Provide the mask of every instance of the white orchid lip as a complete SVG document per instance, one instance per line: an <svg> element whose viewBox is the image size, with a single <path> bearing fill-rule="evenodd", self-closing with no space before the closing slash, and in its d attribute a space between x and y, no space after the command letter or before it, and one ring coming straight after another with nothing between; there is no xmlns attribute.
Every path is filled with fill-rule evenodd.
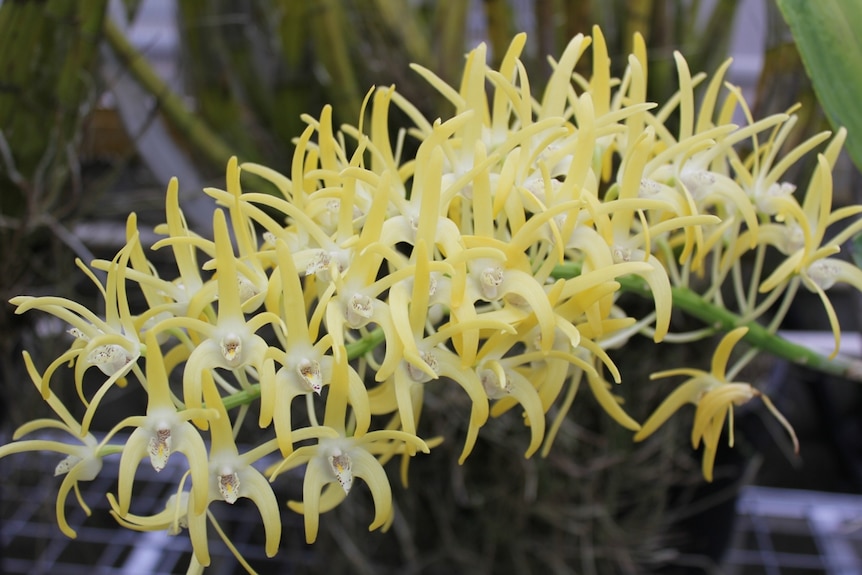
<svg viewBox="0 0 862 575"><path fill-rule="evenodd" d="M236 502L240 496L240 489L241 485L238 473L228 467L221 470L217 479L219 492L226 502L232 504Z"/></svg>
<svg viewBox="0 0 862 575"><path fill-rule="evenodd" d="M323 378L319 361L314 360L310 360L306 358L302 358L298 363L296 367L296 371L301 380L306 386L309 391L320 394L323 384Z"/></svg>
<svg viewBox="0 0 862 575"><path fill-rule="evenodd" d="M505 277L505 273L502 267L498 265L493 265L483 268L479 274L479 284L482 295L488 300L497 300L500 296L498 287L503 283Z"/></svg>
<svg viewBox="0 0 862 575"><path fill-rule="evenodd" d="M87 362L97 367L106 375L111 376L125 369L128 364L134 360L134 356L119 344L108 344L94 349L87 355Z"/></svg>
<svg viewBox="0 0 862 575"><path fill-rule="evenodd" d="M234 333L229 333L222 337L220 344L221 353L229 365L233 365L241 363L242 359L242 341L241 337Z"/></svg>
<svg viewBox="0 0 862 575"><path fill-rule="evenodd" d="M506 376L502 382L496 371L486 368L480 370L479 377L485 391L490 399L500 399L510 394L511 390L511 386Z"/></svg>
<svg viewBox="0 0 862 575"><path fill-rule="evenodd" d="M406 366L407 371L410 377L414 382L423 383L433 379L426 371L408 362ZM439 375L439 364L437 356L431 351L422 350L419 354L420 358L434 373Z"/></svg>
<svg viewBox="0 0 862 575"><path fill-rule="evenodd" d="M343 489L345 494L349 494L352 487L353 480L352 463L351 458L346 453L336 450L328 457L328 462L331 470L335 478Z"/></svg>
<svg viewBox="0 0 862 575"><path fill-rule="evenodd" d="M166 425L161 425L155 431L149 439L147 448L151 463L156 472L160 472L166 465L171 453L172 436L170 427Z"/></svg>
<svg viewBox="0 0 862 575"><path fill-rule="evenodd" d="M823 290L827 290L834 286L841 273L841 267L835 262L827 257L813 262L807 269L807 275L809 279Z"/></svg>
<svg viewBox="0 0 862 575"><path fill-rule="evenodd" d="M367 325L373 316L374 310L374 299L367 295L359 293L354 293L348 299L346 307L346 321L349 326L356 329Z"/></svg>

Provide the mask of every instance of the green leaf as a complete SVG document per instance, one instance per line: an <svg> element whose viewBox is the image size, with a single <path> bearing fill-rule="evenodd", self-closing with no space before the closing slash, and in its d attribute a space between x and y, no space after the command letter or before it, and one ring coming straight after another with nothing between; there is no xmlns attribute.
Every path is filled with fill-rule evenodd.
<svg viewBox="0 0 862 575"><path fill-rule="evenodd" d="M852 259L856 266L862 268L862 234L857 234L853 239L850 245L850 254Z"/></svg>
<svg viewBox="0 0 862 575"><path fill-rule="evenodd" d="M790 28L815 91L833 127L845 126L848 130L847 149L856 166L862 169L862 36L858 31L858 25L862 20L862 2L855 0L777 0L778 6Z"/></svg>

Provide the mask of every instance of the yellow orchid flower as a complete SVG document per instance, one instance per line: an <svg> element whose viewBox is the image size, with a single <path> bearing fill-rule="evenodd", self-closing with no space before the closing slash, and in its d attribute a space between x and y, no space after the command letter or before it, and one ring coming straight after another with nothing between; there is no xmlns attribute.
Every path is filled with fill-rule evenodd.
<svg viewBox="0 0 862 575"><path fill-rule="evenodd" d="M276 435L282 455L286 457L293 449L291 414L291 404L294 398L304 395L312 401L312 395L319 395L332 380L334 372L332 355L325 354L333 347L333 336L328 334L313 343L319 329L320 314L316 315L316 322L309 326L298 273L286 244L280 238L276 243L278 272L270 282L271 290L267 297L267 309L280 308L286 325L286 333L283 339L284 352L272 350L270 356L282 364L273 378L261 380L261 399L260 424L265 427L274 419ZM348 399L356 419L355 433L364 434L370 426L371 411L368 402L368 397L361 379L352 366L347 366L348 387ZM314 409L309 402L308 415L313 421L316 416Z"/></svg>
<svg viewBox="0 0 862 575"><path fill-rule="evenodd" d="M180 533L182 529L188 528L188 516L190 504L190 493L182 490L178 493L174 493L168 498L165 509L150 516L143 516L122 511L116 497L110 493L106 494L111 508L110 513L118 523L124 527L137 531L166 531L173 536Z"/></svg>
<svg viewBox="0 0 862 575"><path fill-rule="evenodd" d="M766 293L782 289L797 276L806 288L819 296L827 314L834 337L835 344L830 357L834 357L840 348L841 330L837 315L825 291L838 282L848 283L857 289L862 291L862 272L856 266L832 257L840 251L840 245L862 229L862 219L857 220L826 241L826 230L833 224L862 212L862 207L856 206L832 211L832 183L831 170L846 134L842 128L825 153L818 156L818 164L813 174L799 215L789 216L780 230L776 224L761 240L771 242L788 256L760 285L759 292Z"/></svg>
<svg viewBox="0 0 862 575"><path fill-rule="evenodd" d="M203 392L207 407L214 410L219 415L211 421L210 430L211 440L207 476L202 484L207 492L205 509L213 502L220 500L232 505L241 497L251 499L260 511L265 533L265 552L269 558L277 553L280 543L282 528L278 502L268 481L252 464L277 449L276 440L267 441L240 455L235 443L231 423L209 370L205 369L201 372ZM196 502L190 500L187 518L188 526L195 556L202 566L210 565L206 529L206 512L198 511ZM192 490L200 489L194 476Z"/></svg>
<svg viewBox="0 0 862 575"><path fill-rule="evenodd" d="M159 306L154 314L165 311L174 316L180 316L198 314L216 298L216 288L204 289L208 282L201 277L201 270L196 255L196 246L186 239L199 237L188 229L185 217L179 205L179 181L173 177L168 184L165 201L166 223L155 227L155 233L165 234L167 237L157 242L151 248L156 250L169 245L179 276L174 281L169 281L158 278L146 260L136 257L134 251L131 258L132 265L139 276L129 272L129 277L142 284L149 282L168 300L163 307Z"/></svg>
<svg viewBox="0 0 862 575"><path fill-rule="evenodd" d="M368 530L384 527L391 522L393 514L390 484L385 472L375 455L392 453L392 443L400 444L414 451L430 452L427 443L415 436L398 430L379 430L370 432L360 437L347 437L336 429L325 427L315 432L320 435L317 444L299 447L270 471L270 481L274 481L281 473L305 464L306 468L303 483L303 502L289 501L288 505L291 509L304 515L306 541L311 544L316 540L319 527L319 515L337 506L351 491L355 477L362 478L370 488L375 507L375 516ZM326 488L332 483L339 483L340 489Z"/></svg>
<svg viewBox="0 0 862 575"><path fill-rule="evenodd" d="M381 365L377 377L387 377L375 393L375 400L379 403L381 393L390 388L394 394L398 420L403 431L415 435L423 402L425 382L444 377L456 382L470 397L472 406L467 438L459 461L463 463L475 444L478 432L488 418L488 402L479 379L472 371L462 369L462 359L443 344L464 330L512 330L508 325L497 320L478 317L472 322L446 323L430 333L426 334L429 313L434 297L437 293L437 282L432 275L429 249L421 238L413 248L414 272L412 278L398 282L390 288L389 297L392 322L399 338L391 344L396 344L397 354L402 358L390 373Z"/></svg>
<svg viewBox="0 0 862 575"><path fill-rule="evenodd" d="M242 190L240 183L240 169L235 155L228 160L226 179L226 191L206 187L203 191L215 199L219 204L228 206L233 234L237 244L239 258L235 261L239 271L237 277L241 306L245 313L252 313L262 304L267 292L268 277L259 256L259 250L254 232L253 221L248 218L243 210Z"/></svg>
<svg viewBox="0 0 862 575"><path fill-rule="evenodd" d="M198 237L188 229L183 213L179 206L179 184L177 178L171 178L165 197L166 223L155 227L156 233L165 233L168 237L155 243L151 248L156 249L169 245L172 251L173 260L178 269L179 277L172 281L159 277L155 267L147 258L139 242L133 242L129 256L129 268L124 271L126 279L137 283L146 298L149 307L134 319L139 330L149 329L155 323L170 316L182 316L203 311L217 296L214 282L203 280L195 253L196 247L187 241L172 241L176 238ZM132 244L132 238L138 234L136 219L133 214L128 218L126 229L127 244ZM92 267L108 271L110 263L96 260Z"/></svg>
<svg viewBox="0 0 862 575"><path fill-rule="evenodd" d="M125 285L128 260L138 241L138 236L134 234L109 265L107 278L104 287L93 273L78 260L77 265L94 283L101 293L105 303L105 320L100 318L81 304L64 298L49 296L42 297L20 296L11 299L10 303L17 306L15 312L19 314L34 309L44 311L72 325L69 331L76 339L71 348L51 364L44 373L39 387L43 397L47 398L51 378L56 369L62 364L73 361L75 368L75 382L79 397L87 408L82 420L81 434L86 435L95 412L101 400L114 384L125 385L125 377L130 371L137 370L136 364L144 348L135 325L135 320L130 311ZM83 379L85 371L94 365L108 378L89 400L83 395Z"/></svg>
<svg viewBox="0 0 862 575"><path fill-rule="evenodd" d="M841 129L822 154L803 200L785 176L792 164L830 138L821 133L784 153L797 119L793 109L755 122L740 90L725 81L729 60L711 78L691 72L682 54L674 53L679 89L661 108L647 101L647 45L638 33L622 76L613 78L607 43L597 26L590 37L578 34L555 61L543 93L535 95L523 60L527 35L518 34L493 70L484 44L468 54L461 82L453 86L420 65L412 69L451 104L452 113L430 120L392 86L368 90L356 126L336 126L329 105L317 117L307 116L287 172L229 159L223 188L203 190L215 203L212 240L188 230L175 178L167 187L162 238L152 246L175 260L175 279L162 278L142 246L134 213L126 220L125 245L113 259L78 265L98 287L106 308L104 318L72 300L48 297L14 297L17 314L36 308L70 324L76 341L40 374L25 353L28 375L60 420L39 419L20 427L0 457L40 448L62 454L56 512L62 532L74 537L63 507L72 488L87 513L77 482L95 479L107 455L120 454L118 490L107 497L117 524L135 530L189 531L193 549L189 572L200 574L211 561L207 531L213 527L249 573L254 571L216 522L216 507L248 497L260 511L267 556L277 552L282 534L280 507L271 485L285 471L304 467L302 501L288 501L288 508L304 515L305 541L316 541L322 514L341 504L361 477L375 503L370 529L388 529L396 516L385 464L398 455L405 487L410 459L443 441L418 437L436 381L457 383L470 400L470 415L459 463L466 463L488 419L516 409L516 420L529 427L524 456L548 455L579 390L586 385L604 413L643 442L688 402L695 406L690 442L702 452L702 475L711 482L716 451L727 423L732 446L734 407L759 397L797 443L793 429L765 395L733 377L750 355L728 370L730 355L749 328L734 329L717 344L709 371L684 368L654 372L652 379L681 376L684 380L640 426L613 390L623 380L612 351L637 334L667 341L695 341L715 332L712 324L682 334L670 331L676 305L690 311L693 298L720 308L731 291L740 322L756 322L768 309L783 314L800 284L820 296L839 345L840 325L826 293L837 281L862 289L862 271L834 256L862 226L860 219L830 239L827 228L862 213L859 205L833 210L831 172L846 134ZM178 450L189 467L163 508L150 515L134 513L133 482L143 459L160 472ZM103 397L132 372L147 395L147 412L120 420L100 443L88 431L94 415L106 411ZM79 424L54 393L50 382L61 365L70 363L85 412ZM42 429L57 429L75 436L80 444L18 438ZM84 397L83 376L94 364L108 377L92 397ZM633 318L625 292L648 296L649 310ZM130 312L127 281L144 296L140 314ZM772 250L784 257L764 281L763 265ZM593 75L581 76L579 63L592 46ZM270 194L249 188L248 173L263 179ZM259 431L250 434L243 420L257 409ZM168 379L177 369L183 396L174 396ZM389 113L403 114L412 126L395 129ZM110 443L118 431L134 428L124 445ZM248 438L255 443L241 454L237 445ZM750 251L754 261L751 270L740 263ZM261 459L278 457L264 472Z"/></svg>
<svg viewBox="0 0 862 575"><path fill-rule="evenodd" d="M179 452L186 456L193 483L193 505L196 513L202 513L206 504L207 453L204 441L197 430L189 421L195 418L211 420L219 415L213 408L193 408L178 410L171 397L165 359L158 344L155 332L149 331L146 337L149 352L147 356L145 386L148 398L147 412L145 416L130 416L121 421L108 433L109 438L124 427L135 427L124 447L119 466L118 491L118 507L120 515L126 515L130 505L134 478L138 465L142 459L148 456L152 467L158 472L165 468L172 453Z"/></svg>
<svg viewBox="0 0 862 575"><path fill-rule="evenodd" d="M107 496L111 509L110 513L120 526L135 531L165 531L172 536L178 535L184 529L190 529L189 514L192 513L189 492L180 490L169 497L163 510L147 517L133 513L120 514L119 505L113 495L108 492ZM222 528L215 516L210 510L206 509L205 515L215 529L219 536L240 564L249 574L256 575L258 574L239 551ZM187 575L202 575L206 566L201 563L197 553L193 551L189 565L186 571ZM196 524L196 535L200 530L200 526ZM209 554L200 553L204 558Z"/></svg>
<svg viewBox="0 0 862 575"><path fill-rule="evenodd" d="M715 351L710 372L687 368L668 370L651 374L651 380L679 375L688 375L688 379L669 395L648 419L634 437L634 441L642 441L652 434L684 404L691 403L697 406L691 434L692 445L696 450L702 442L704 446L702 471L706 481L712 481L714 460L725 419L729 418L730 445L733 446L733 406L745 403L758 396L773 415L788 432L798 453L798 441L792 427L767 397L749 383L727 381L725 376L728 361L733 348L748 332L748 327L740 327L731 331L724 336Z"/></svg>
<svg viewBox="0 0 862 575"><path fill-rule="evenodd" d="M259 312L246 322L242 309L233 250L231 246L224 214L218 209L214 213L214 228L216 252L218 299L218 315L215 325L193 317L175 317L163 320L152 329L158 333L179 328L203 334L206 338L194 347L189 356L183 372L183 383L184 397L187 407L201 408L201 371L218 368L231 370L244 382L244 368L253 367L261 380L275 375L273 360L267 357L269 347L265 340L255 333L264 325L271 324L282 330L282 320L271 312ZM206 428L206 420L197 417L193 420L198 427Z"/></svg>
<svg viewBox="0 0 862 575"><path fill-rule="evenodd" d="M39 419L23 424L13 434L13 442L0 447L0 459L9 455L33 451L52 451L66 456L57 465L54 474L65 476L58 490L55 508L59 528L67 537L76 538L76 532L68 524L65 514L65 504L69 491L74 489L78 502L89 517L91 511L83 499L78 485L78 481L93 481L103 468L103 456L116 451L113 446L105 447L105 442L100 443L91 433L85 432L58 397L49 388L43 398L60 419ZM79 441L81 445L70 444L54 440L38 439L20 440L21 437L43 429L60 430L66 432ZM24 359L28 374L36 389L41 391L43 378L36 369L29 354L24 352Z"/></svg>

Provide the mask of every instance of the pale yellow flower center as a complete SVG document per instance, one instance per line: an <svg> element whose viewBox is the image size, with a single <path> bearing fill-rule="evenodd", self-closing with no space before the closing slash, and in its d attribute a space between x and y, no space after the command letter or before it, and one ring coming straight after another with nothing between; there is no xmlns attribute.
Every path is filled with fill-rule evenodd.
<svg viewBox="0 0 862 575"><path fill-rule="evenodd" d="M352 486L353 477L352 470L352 463L348 455L337 449L329 456L328 461L332 472L346 494L348 494Z"/></svg>
<svg viewBox="0 0 862 575"><path fill-rule="evenodd" d="M160 426L150 438L148 444L148 452L152 466L158 472L164 468L171 454L171 431L169 427Z"/></svg>
<svg viewBox="0 0 862 575"><path fill-rule="evenodd" d="M828 259L814 261L807 269L807 275L813 282L823 290L827 290L834 285L840 273L840 268L832 261Z"/></svg>
<svg viewBox="0 0 862 575"><path fill-rule="evenodd" d="M245 302L251 298L259 294L260 290L253 283L243 276L238 276L238 284L240 300L241 302Z"/></svg>
<svg viewBox="0 0 862 575"><path fill-rule="evenodd" d="M240 481L238 474L230 468L224 468L218 477L218 485L219 491L225 501L231 504L235 503L239 497Z"/></svg>
<svg viewBox="0 0 862 575"><path fill-rule="evenodd" d="M613 259L615 263L622 263L631 261L631 255L632 257L631 249L621 246L615 246L612 250Z"/></svg>
<svg viewBox="0 0 862 575"><path fill-rule="evenodd" d="M692 170L681 174L680 179L683 184L695 200L700 200L708 195L715 183L716 178L714 174L705 170Z"/></svg>
<svg viewBox="0 0 862 575"><path fill-rule="evenodd" d="M480 380L486 393L490 399L499 399L509 394L511 387L507 377L502 382L498 375L494 370L488 369L482 369L479 374Z"/></svg>
<svg viewBox="0 0 862 575"><path fill-rule="evenodd" d="M59 462L55 468L54 476L58 476L63 475L69 472L72 467L79 463L82 459L81 457L74 455L69 455Z"/></svg>
<svg viewBox="0 0 862 575"><path fill-rule="evenodd" d="M242 341L240 337L233 333L229 333L222 338L220 346L222 354L229 365L235 365L241 361L242 347Z"/></svg>
<svg viewBox="0 0 862 575"><path fill-rule="evenodd" d="M414 365L407 362L407 371L412 380L418 383L423 383L432 379L427 373ZM421 351L420 354L421 359L436 373L439 373L439 366L437 358L433 352Z"/></svg>
<svg viewBox="0 0 862 575"><path fill-rule="evenodd" d="M323 384L321 371L319 363L316 361L303 358L297 366L296 370L301 379L307 387L309 391L319 394Z"/></svg>
<svg viewBox="0 0 862 575"><path fill-rule="evenodd" d="M796 191L796 186L787 182L775 183L770 185L766 190L756 194L755 201L758 210L768 215L776 215L778 211L778 205L773 201L777 198L787 197L792 195ZM783 217L778 219L783 221Z"/></svg>
<svg viewBox="0 0 862 575"><path fill-rule="evenodd" d="M109 376L113 375L124 368L130 362L132 358L124 348L117 344L107 344L109 345L99 346L88 354L87 361L91 364L96 365L104 374Z"/></svg>
<svg viewBox="0 0 862 575"><path fill-rule="evenodd" d="M489 266L480 273L479 283L481 292L484 297L489 300L494 300L499 298L498 288L504 282L504 270L499 266Z"/></svg>
<svg viewBox="0 0 862 575"><path fill-rule="evenodd" d="M353 328L357 329L366 325L373 315L374 307L372 298L366 295L359 293L354 293L349 299L346 309L346 318L348 325Z"/></svg>
<svg viewBox="0 0 862 575"><path fill-rule="evenodd" d="M653 196L657 194L661 191L661 185L653 179L645 178L641 180L638 193L639 197L649 197Z"/></svg>

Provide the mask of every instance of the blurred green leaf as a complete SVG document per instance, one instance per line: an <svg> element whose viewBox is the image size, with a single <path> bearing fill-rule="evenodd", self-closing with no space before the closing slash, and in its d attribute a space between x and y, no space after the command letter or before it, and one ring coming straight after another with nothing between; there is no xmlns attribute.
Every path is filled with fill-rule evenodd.
<svg viewBox="0 0 862 575"><path fill-rule="evenodd" d="M859 234L852 239L850 253L853 261L858 267L862 268L862 234Z"/></svg>
<svg viewBox="0 0 862 575"><path fill-rule="evenodd" d="M862 44L857 27L862 20L862 2L857 0L777 0L778 5L790 28L818 97L833 127L844 126L848 129L847 149L856 166L862 169Z"/></svg>

